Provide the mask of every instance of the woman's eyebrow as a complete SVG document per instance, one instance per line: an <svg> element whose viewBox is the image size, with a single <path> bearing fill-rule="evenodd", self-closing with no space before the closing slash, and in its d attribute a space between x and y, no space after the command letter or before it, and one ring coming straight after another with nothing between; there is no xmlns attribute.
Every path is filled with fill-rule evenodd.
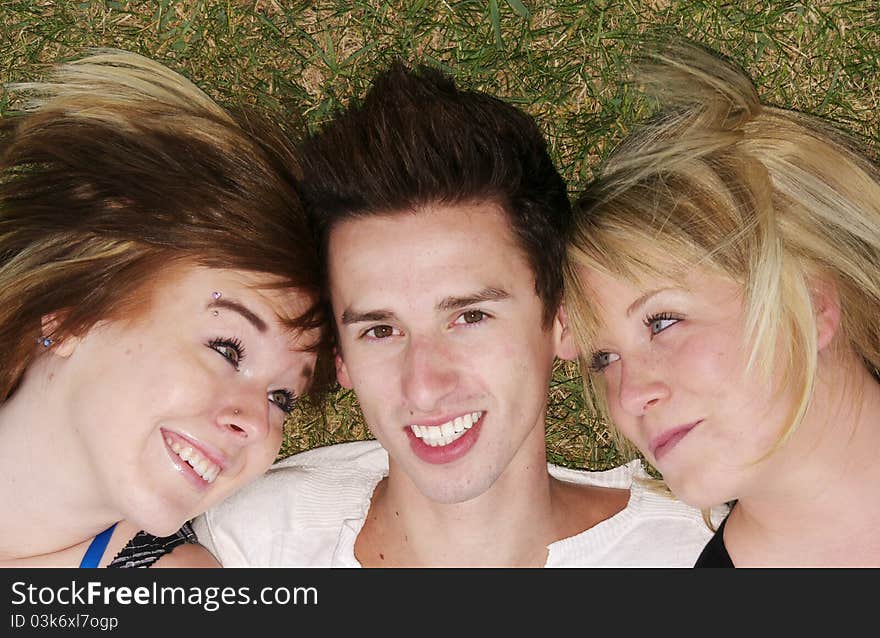
<svg viewBox="0 0 880 638"><path fill-rule="evenodd" d="M238 313L255 327L259 332L263 333L267 331L267 323L255 313L244 305L234 300L222 298L213 301L209 303L208 308L221 308L231 310Z"/></svg>
<svg viewBox="0 0 880 638"><path fill-rule="evenodd" d="M626 311L626 316L630 316L633 312L637 310L649 301L653 297L659 293L671 290L682 290L683 288L676 286L667 286L649 291L639 297L631 304L629 306Z"/></svg>

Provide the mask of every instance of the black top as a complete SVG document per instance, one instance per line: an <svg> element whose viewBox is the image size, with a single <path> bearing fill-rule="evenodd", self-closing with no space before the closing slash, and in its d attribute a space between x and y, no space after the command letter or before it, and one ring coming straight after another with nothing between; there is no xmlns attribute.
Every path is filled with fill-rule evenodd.
<svg viewBox="0 0 880 638"><path fill-rule="evenodd" d="M111 568L149 567L163 556L169 553L178 546L184 543L197 543L198 541L194 531L189 523L185 523L175 534L167 537L157 537L142 531L138 532L120 551L106 567Z"/></svg>
<svg viewBox="0 0 880 638"><path fill-rule="evenodd" d="M723 531L727 520L727 516L721 523L713 536L704 548L696 562L693 568L733 568L735 567L728 553L723 540Z"/></svg>

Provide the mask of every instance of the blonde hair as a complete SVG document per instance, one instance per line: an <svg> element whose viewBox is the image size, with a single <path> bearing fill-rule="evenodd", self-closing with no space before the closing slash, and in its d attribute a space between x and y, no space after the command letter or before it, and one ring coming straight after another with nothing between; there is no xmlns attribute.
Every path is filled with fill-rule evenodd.
<svg viewBox="0 0 880 638"><path fill-rule="evenodd" d="M744 296L746 345L750 344L749 366L769 376L779 364L783 383L798 390L789 419L777 446L785 442L809 408L817 367L816 324L810 289L817 277L837 287L841 308L841 341L859 355L876 378L880 363L880 174L853 141L815 117L762 104L749 78L732 65L696 46L677 44L651 55L640 68L646 89L663 107L659 115L623 142L610 157L601 175L576 204L565 264L566 308L582 352L589 351L597 325L589 291L577 273L583 266L636 283L646 276L678 279L697 266L741 284ZM588 355L580 358L589 409L608 417L601 384L589 368Z"/></svg>
<svg viewBox="0 0 880 638"><path fill-rule="evenodd" d="M0 119L0 341L7 350L0 365L0 402L7 400L36 354L43 319L54 315L58 324L50 336L57 342L70 335L83 334L100 319L133 317L157 280L171 266L185 260L207 266L264 273L274 286L298 290L314 302L301 316L287 318L291 329L323 328L327 325L320 301L321 271L316 247L295 187L296 162L292 143L273 123L255 114L234 114L220 107L189 80L154 61L129 52L107 49L55 67L46 82L11 85L11 95L27 98L24 110ZM329 381L326 351L319 359L320 384ZM314 347L323 353L324 338Z"/></svg>

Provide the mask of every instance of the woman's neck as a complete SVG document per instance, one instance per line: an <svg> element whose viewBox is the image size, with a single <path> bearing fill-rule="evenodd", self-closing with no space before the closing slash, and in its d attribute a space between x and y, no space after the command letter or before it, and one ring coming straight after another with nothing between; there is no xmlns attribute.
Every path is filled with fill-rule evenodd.
<svg viewBox="0 0 880 638"><path fill-rule="evenodd" d="M783 447L774 452L754 489L740 497L725 529L725 543L736 565L880 565L880 464L876 461L880 446L880 386L857 358L851 357L845 365L820 369L812 404L803 422Z"/></svg>
<svg viewBox="0 0 880 638"><path fill-rule="evenodd" d="M54 553L82 543L112 524L117 518L102 498L100 486L88 472L83 472L84 458L74 430L58 408L58 389L54 387L52 375L41 374L40 364L35 364L12 397L0 406L0 500L3 504L0 519L0 560L5 560Z"/></svg>

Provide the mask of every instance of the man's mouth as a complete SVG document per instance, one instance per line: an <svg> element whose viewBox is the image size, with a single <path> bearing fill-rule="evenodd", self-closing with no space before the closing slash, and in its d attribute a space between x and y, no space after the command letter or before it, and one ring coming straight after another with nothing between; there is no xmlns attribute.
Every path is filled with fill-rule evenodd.
<svg viewBox="0 0 880 638"><path fill-rule="evenodd" d="M413 424L409 426L414 435L427 445L432 447L447 446L461 437L482 417L483 412L477 411L458 416L438 426L423 425Z"/></svg>

